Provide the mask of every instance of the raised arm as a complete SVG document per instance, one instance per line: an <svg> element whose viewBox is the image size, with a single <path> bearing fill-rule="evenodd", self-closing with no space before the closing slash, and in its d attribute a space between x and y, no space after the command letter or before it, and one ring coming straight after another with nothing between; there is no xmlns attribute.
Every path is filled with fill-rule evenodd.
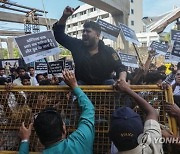
<svg viewBox="0 0 180 154"><path fill-rule="evenodd" d="M29 154L29 139L30 137L33 124L32 122L27 129L25 126L23 121L21 128L20 126L20 131L19 135L20 133L21 143L19 151L19 154Z"/></svg>
<svg viewBox="0 0 180 154"><path fill-rule="evenodd" d="M54 24L53 27L54 34L56 41L66 48L71 51L71 52L76 51L76 45L80 43L81 41L81 40L74 38L71 37L66 34L65 33L65 25L68 18L69 17L75 12L77 8L75 9L68 6L64 9L64 11L62 16L59 20L59 21Z"/></svg>
<svg viewBox="0 0 180 154"><path fill-rule="evenodd" d="M79 122L77 130L71 134L68 138L71 142L72 141L76 140L78 142L75 144L79 144L79 146L82 146L89 147L92 149L93 144L94 136L95 131L94 130L95 112L93 104L91 102L84 92L78 87L76 79L74 73L73 73L66 70L62 72L64 73L63 74L64 80L68 86L69 85L72 88L74 93L76 96L78 100L78 104L81 109L82 112L79 119ZM83 141L83 145L82 143Z"/></svg>
<svg viewBox="0 0 180 154"><path fill-rule="evenodd" d="M122 80L118 80L115 86L116 88L117 89L121 91L125 92L131 96L136 102L141 109L146 115L146 120L152 119L157 121L158 120L158 116L155 110L148 102L133 91L131 90L126 82Z"/></svg>

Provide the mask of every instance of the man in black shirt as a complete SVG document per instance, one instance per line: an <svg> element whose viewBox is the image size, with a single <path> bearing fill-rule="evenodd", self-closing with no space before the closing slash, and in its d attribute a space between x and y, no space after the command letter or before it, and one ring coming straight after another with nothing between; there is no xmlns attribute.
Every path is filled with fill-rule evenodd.
<svg viewBox="0 0 180 154"><path fill-rule="evenodd" d="M82 40L75 38L73 38L69 36L64 33L65 28L65 24L68 17L71 16L76 9L74 9L70 7L66 7L64 11L62 16L58 22L54 24L53 29L56 40L59 43L63 46L71 51L74 60L75 66L75 74L77 79L80 84L92 84L96 85L101 84L109 84L109 85L114 83L114 81L111 76L113 71L115 71L117 75L120 80L126 80L126 67L122 64L120 59L118 55L114 49L105 45L103 41L99 39L101 31L101 30L100 26L96 23L91 21L84 24L84 27L82 36Z"/></svg>

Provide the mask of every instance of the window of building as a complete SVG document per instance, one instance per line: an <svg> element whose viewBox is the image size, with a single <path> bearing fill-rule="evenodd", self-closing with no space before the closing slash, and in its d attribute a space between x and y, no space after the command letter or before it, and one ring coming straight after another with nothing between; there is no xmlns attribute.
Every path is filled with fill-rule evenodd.
<svg viewBox="0 0 180 154"><path fill-rule="evenodd" d="M79 24L77 23L73 23L73 26L77 26Z"/></svg>
<svg viewBox="0 0 180 154"><path fill-rule="evenodd" d="M134 14L134 9L131 9L131 14Z"/></svg>
<svg viewBox="0 0 180 154"><path fill-rule="evenodd" d="M77 35L77 32L73 32L73 35Z"/></svg>
<svg viewBox="0 0 180 154"><path fill-rule="evenodd" d="M74 18L78 15L76 14L74 14L73 13L72 18Z"/></svg>
<svg viewBox="0 0 180 154"><path fill-rule="evenodd" d="M93 8L90 8L89 11L89 13L93 12Z"/></svg>
<svg viewBox="0 0 180 154"><path fill-rule="evenodd" d="M109 13L103 15L101 15L101 19L108 18L109 17Z"/></svg>
<svg viewBox="0 0 180 154"><path fill-rule="evenodd" d="M134 25L134 21L132 19L131 24L133 27Z"/></svg>

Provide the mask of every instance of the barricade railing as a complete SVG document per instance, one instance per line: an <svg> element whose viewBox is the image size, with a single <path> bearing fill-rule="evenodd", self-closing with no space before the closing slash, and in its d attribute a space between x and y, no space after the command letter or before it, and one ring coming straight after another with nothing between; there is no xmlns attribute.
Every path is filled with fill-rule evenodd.
<svg viewBox="0 0 180 154"><path fill-rule="evenodd" d="M0 86L0 153L17 153L14 151L18 151L19 147L20 140L18 136L18 132L22 122L24 121L26 126L30 123L34 114L39 112L43 109L47 107L54 107L60 112L63 119L66 125L67 131L69 135L72 132L77 128L78 120L80 113L77 105L77 101L73 95L68 87L64 86L17 86L13 87L10 91L6 91L4 86ZM108 135L109 128L109 124L112 112L118 107L123 106L128 106L132 108L141 115L143 120L143 114L137 106L133 99L124 93L115 91L112 86L81 86L82 89L87 95L95 106L95 131L96 131L94 143L94 154L110 154L110 141ZM154 107L159 114L159 123L160 123L168 127L177 135L177 128L175 119L168 117L164 107L166 101L173 104L172 88L170 88L167 90L161 90L158 86L154 85L132 85L130 87ZM30 140L30 152L41 152L43 148L38 139L33 128L32 133Z"/></svg>

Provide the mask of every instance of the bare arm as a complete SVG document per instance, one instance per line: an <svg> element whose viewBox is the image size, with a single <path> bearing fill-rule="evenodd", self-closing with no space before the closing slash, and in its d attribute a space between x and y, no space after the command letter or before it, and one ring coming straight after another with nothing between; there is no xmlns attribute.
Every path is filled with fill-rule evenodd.
<svg viewBox="0 0 180 154"><path fill-rule="evenodd" d="M120 72L119 75L119 80L127 81L126 80L127 75L126 71L122 71L124 72Z"/></svg>
<svg viewBox="0 0 180 154"><path fill-rule="evenodd" d="M152 60L155 55L155 51L154 50L151 50L150 52L149 50L149 54L147 59L144 65L144 75L146 75L147 74Z"/></svg>
<svg viewBox="0 0 180 154"><path fill-rule="evenodd" d="M116 84L116 88L127 93L128 94L133 98L134 98L134 99L138 105L146 115L146 120L152 119L157 121L158 120L158 116L155 110L148 102L133 91L131 90L126 82L122 80L118 80Z"/></svg>

